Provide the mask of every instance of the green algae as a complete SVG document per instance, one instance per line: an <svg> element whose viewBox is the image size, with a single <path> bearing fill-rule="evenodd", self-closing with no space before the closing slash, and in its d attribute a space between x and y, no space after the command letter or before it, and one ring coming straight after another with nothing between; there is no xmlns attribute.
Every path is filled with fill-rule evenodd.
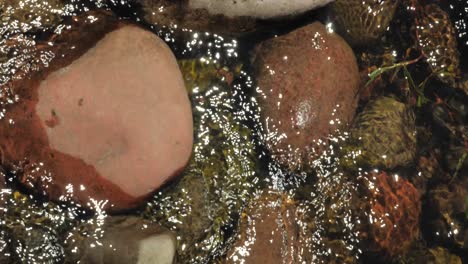
<svg viewBox="0 0 468 264"><path fill-rule="evenodd" d="M0 226L1 239L8 242L8 246L0 249L0 255L9 256L9 261L23 263L61 263L64 258L64 250L61 243L61 236L65 234L76 222L73 217L76 213L62 206L49 202L40 202L36 201L30 197L17 191L9 193L7 192L2 193L1 199L6 203L5 208L9 209L2 211L2 219Z"/></svg>
<svg viewBox="0 0 468 264"><path fill-rule="evenodd" d="M4 29L15 25L15 31L22 32L37 32L37 31L49 29L59 24L62 20L62 15L67 12L67 6L64 0L40 1L28 1L6 0L0 2L0 11L1 23Z"/></svg>
<svg viewBox="0 0 468 264"><path fill-rule="evenodd" d="M178 256L180 263L204 263L217 257L224 253L231 238L231 234L237 223L240 213L254 191L256 183L256 156L250 130L246 125L236 118L236 107L233 101L234 90L227 82L224 75L219 74L220 66L213 64L209 65L197 60L179 62L193 104L195 135L193 155L189 165L181 176L179 181L158 192L145 210L144 216L157 222L175 232L178 237Z"/></svg>
<svg viewBox="0 0 468 264"><path fill-rule="evenodd" d="M414 160L416 153L416 138L415 117L413 112L404 104L390 97L381 97L369 103L361 113L357 117L354 125L351 131L351 136L349 141L343 149L349 156L342 159L342 165L349 168L359 166L375 168L387 168L389 169L410 164Z"/></svg>

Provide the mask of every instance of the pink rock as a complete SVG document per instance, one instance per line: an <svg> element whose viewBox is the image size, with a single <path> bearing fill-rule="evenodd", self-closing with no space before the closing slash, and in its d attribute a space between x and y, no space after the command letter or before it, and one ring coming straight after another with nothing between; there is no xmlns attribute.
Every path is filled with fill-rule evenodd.
<svg viewBox="0 0 468 264"><path fill-rule="evenodd" d="M24 174L19 180L30 187L41 190L53 200L63 199L64 194L81 204L90 206L91 198L97 201L109 200L104 209L118 210L131 208L137 205L183 169L191 156L193 137L192 116L190 103L181 74L173 54L166 44L153 33L124 22L117 22L104 16L103 20L78 27L78 32L70 32L65 47L56 46L56 52L68 48L76 42L77 50L83 50L65 59L58 58L49 68L55 71L44 69L40 75L32 78L41 80L36 86L35 81L24 81L20 87L31 86L28 90L19 90L22 101L10 109L9 116L15 120L15 125L0 124L6 166L11 167L25 160ZM92 48L86 50L92 43L89 38L98 38ZM113 23L108 25L106 18ZM81 38L85 44L80 44Z"/></svg>
<svg viewBox="0 0 468 264"><path fill-rule="evenodd" d="M51 148L81 159L88 164L94 166L100 175L116 185L126 193L134 197L144 196L158 188L185 165L190 157L192 146L192 118L190 105L183 81L175 59L170 50L163 41L153 34L134 26L126 26L109 33L92 48L72 64L49 75L40 85L37 112L45 127Z"/></svg>

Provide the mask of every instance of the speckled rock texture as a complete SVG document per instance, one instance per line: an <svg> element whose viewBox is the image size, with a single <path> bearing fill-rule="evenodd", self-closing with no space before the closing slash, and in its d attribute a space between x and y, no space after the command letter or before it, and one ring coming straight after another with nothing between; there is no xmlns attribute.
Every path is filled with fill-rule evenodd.
<svg viewBox="0 0 468 264"><path fill-rule="evenodd" d="M356 118L351 131L351 138L350 143L355 145L352 148L360 153L358 157L354 160L358 165L363 166L386 168L393 168L410 164L413 161L416 154L416 136L415 117L412 109L395 99L388 97L381 97L366 105L364 109Z"/></svg>
<svg viewBox="0 0 468 264"><path fill-rule="evenodd" d="M47 195L54 200L72 200L88 207L93 207L97 204L104 209L118 210L131 208L141 203L145 198L184 168L191 155L193 134L191 108L181 75L173 54L163 41L151 33L126 22L117 22L105 15L92 16L97 20L90 21L88 16L77 17L71 32L65 32L56 40L58 45L49 49L57 55L49 68L43 69L27 79L9 83L20 95L21 100L11 108L0 124L1 145L3 162L8 169L20 172L20 181L28 187ZM69 50L71 43L75 44L75 49Z"/></svg>
<svg viewBox="0 0 468 264"><path fill-rule="evenodd" d="M457 34L454 25L452 25L449 15L436 4L427 4L429 5L419 7L421 10L418 16L415 29L417 37L417 41L420 48L425 57L425 59L433 73L442 81L453 86L460 80L460 56L457 45Z"/></svg>
<svg viewBox="0 0 468 264"><path fill-rule="evenodd" d="M277 17L288 16L302 13L309 10L323 6L333 1L334 0L241 0L237 1L227 0L189 0L189 7L194 8L200 8L205 9L212 14L222 14L229 17L244 16L263 18L263 19Z"/></svg>
<svg viewBox="0 0 468 264"><path fill-rule="evenodd" d="M372 172L364 177L369 195L362 201L367 201L365 205L361 208L366 213L362 215L363 222L367 223L367 227L362 230L361 234L365 240L369 243L367 249L376 251L386 256L394 256L406 253L415 239L419 237L419 219L421 212L421 206L420 195L417 189L407 180L395 174L391 175L384 172Z"/></svg>
<svg viewBox="0 0 468 264"><path fill-rule="evenodd" d="M258 72L259 99L266 143L274 159L293 170L304 168L313 160L315 154L319 154L331 135L336 129L345 127L353 118L355 111L358 91L360 82L358 68L353 51L341 37L334 33L330 33L322 24L316 22L284 35L264 41L256 48L255 59L255 66Z"/></svg>
<svg viewBox="0 0 468 264"><path fill-rule="evenodd" d="M387 29L394 15L400 0L337 0L331 4L331 11L333 19L339 32L351 45L364 46L374 43L379 39Z"/></svg>

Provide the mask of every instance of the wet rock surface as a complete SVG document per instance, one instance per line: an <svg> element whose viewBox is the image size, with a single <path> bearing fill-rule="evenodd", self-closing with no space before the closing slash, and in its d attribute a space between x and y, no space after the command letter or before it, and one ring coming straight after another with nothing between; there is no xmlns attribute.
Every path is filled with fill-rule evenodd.
<svg viewBox="0 0 468 264"><path fill-rule="evenodd" d="M450 16L452 23L456 30L456 34L458 45L458 49L462 59L468 55L468 39L467 28L466 26L468 22L468 3L463 0L452 0L450 1L439 1L439 3L444 10L447 11ZM468 64L465 60L461 60L462 68L467 69Z"/></svg>
<svg viewBox="0 0 468 264"><path fill-rule="evenodd" d="M436 264L440 264L444 263L451 264L461 264L462 262L460 258L456 255L452 254L446 249L441 247L440 247L430 249L429 250L432 256L432 261Z"/></svg>
<svg viewBox="0 0 468 264"><path fill-rule="evenodd" d="M365 121L381 128L368 133L380 133L396 142L406 142L413 153L409 163L393 156L396 166L370 164L361 145L349 149L347 143L356 143L347 129L329 137L330 141L318 159L313 158L311 171L296 173L285 172L270 156L259 136L262 130L258 122L258 98L257 77L247 57L255 52L249 48L275 34L310 24L315 19L325 19L329 30L337 29L337 18L328 21L325 8L300 16L278 20L262 21L249 17L228 18L222 15L212 15L205 9L186 9L187 1L147 1L151 5L144 11L154 15L142 19L132 1L63 1L65 7L53 5L62 1L6 1L0 2L1 29L0 48L0 119L13 127L17 120L9 118L9 110L28 99L24 88L47 76L42 69L51 66L50 73L63 68L82 55L107 33L130 21L151 29L165 41L176 55L191 99L194 116L194 153L187 168L180 176L157 191L143 211L133 210L118 218L132 220L142 216L153 221L136 220L137 225L130 224L125 228L102 210L103 203L96 203L94 211L82 209L79 204L54 202L33 193L42 192L39 188L23 188L34 183L31 179L45 179L43 184L50 186L48 174L40 164L32 164L25 160L4 168L8 178L8 187L0 195L0 263L75 263L80 257L100 263L107 261L131 263L140 252L134 242L125 244L117 238L118 254L98 245L102 242L111 243L117 236L110 234L135 230L131 235L140 234L140 223L155 231L149 240L149 256L154 256L154 249L174 244L167 236L160 236L170 229L177 239L177 263L222 263L227 254L249 243L256 234L243 232L246 220L255 218L256 208L244 209L259 189L275 189L274 193L282 206L272 205L277 211L264 214L279 216L275 224L269 216L256 222L257 226L276 225L281 233L296 232L297 238L289 243L274 241L255 241L255 255L246 255L243 259L268 258L272 246L292 245L271 261L292 262L290 252L297 252L293 261L304 263L466 263L466 167L466 99L454 97L452 84L443 84L426 62L412 27L417 25L415 16L425 13L424 8L412 9L413 3L447 5L464 14L457 6L465 6L465 1L402 1L387 32L377 33L376 41L354 46L364 82L373 79L364 96L360 95L359 115L369 114L366 104L371 105L385 96L395 98L397 106L379 108ZM379 1L343 2L355 21L370 21L378 26L392 16L371 19L362 7L368 7L374 16L380 7L371 4L379 2L390 12L393 1ZM440 50L440 63L451 63L444 45L447 16L429 15L426 25L441 30L430 32L427 39L437 41L431 47ZM80 19L68 16L97 7L114 11L121 21L109 24L92 12ZM411 140L401 139L400 129L393 130L393 124L405 131L413 130L415 122L418 128L416 152ZM369 141L378 145L373 149L395 149L392 140L375 140L379 135ZM9 153L4 149L16 149L13 145L0 139L0 160L3 164ZM464 24L453 23L457 31L459 42L463 43ZM422 211L417 218L418 201L414 199L415 187L421 195ZM70 48L70 35L81 44ZM58 118L46 119L51 126L61 119L58 111ZM129 253L116 261L112 257L126 251ZM397 117L414 112L416 118ZM385 168L386 173L372 171L376 168ZM371 32L375 25L363 25ZM182 27L206 31L197 33ZM236 254L238 262L242 262L242 254ZM161 29L159 25L170 25L169 29ZM352 130L360 129L357 121ZM290 46L299 45L291 40ZM267 28L257 27L259 22ZM416 235L418 227L422 236Z"/></svg>
<svg viewBox="0 0 468 264"><path fill-rule="evenodd" d="M413 241L419 237L419 224L421 212L421 201L419 192L409 181L401 177L396 174L392 175L384 172L378 173L373 172L368 174L363 177L369 196L364 200L368 200L368 204L364 206L366 214L362 215L362 219L369 219L367 222L367 230L363 230L362 234L369 246L369 248L388 256L393 256L406 253L409 249Z"/></svg>
<svg viewBox="0 0 468 264"><path fill-rule="evenodd" d="M24 164L22 182L28 187L37 188L55 200L70 198L86 206L90 206L90 199L109 201L104 207L118 210L135 206L184 167L190 156L192 145L192 121L190 105L179 70L172 54L165 44L151 33L132 25L114 22L103 15L99 21L88 34L88 38L81 36L71 36L71 43L76 40L78 52L73 55L67 54L53 65L25 82L11 84L29 86L27 90L20 90L23 102L12 107L7 118L14 120L14 124L3 121L0 128L3 138L3 153L6 165L11 168ZM163 75L153 75L153 70ZM161 114L168 111L174 115ZM83 20L91 18L83 16ZM60 51L60 45L55 51ZM79 42L84 38L84 43Z"/></svg>
<svg viewBox="0 0 468 264"><path fill-rule="evenodd" d="M302 13L309 10L323 6L333 1L334 0L294 0L290 1L282 0L250 0L236 1L222 0L218 1L202 0L189 0L187 5L191 8L200 9L205 9L212 14L222 14L231 17L242 16L262 18L263 19L278 17L290 16Z"/></svg>
<svg viewBox="0 0 468 264"><path fill-rule="evenodd" d="M0 256L5 258L3 263L52 263L62 263L65 259L62 239L76 221L70 218L80 213L71 209L48 202L43 202L35 201L32 196L27 196L16 191L12 190L6 192L2 192L0 196L6 207L2 208L2 220L0 224ZM19 222L18 219L28 219Z"/></svg>
<svg viewBox="0 0 468 264"><path fill-rule="evenodd" d="M176 182L157 192L143 213L145 217L161 224L177 234L178 238L178 243L177 247L178 259L181 263L203 263L214 261L224 254L232 238L232 230L237 227L237 222L244 207L255 191L259 180L255 147L252 141L254 132L244 123L238 117L245 114L237 102L242 96L242 92L233 83L233 79L238 79L240 74L238 66L220 68L218 64L204 62L198 59L178 61L192 102L196 107L194 113L194 127L198 128L194 138L194 154L187 168Z"/></svg>
<svg viewBox="0 0 468 264"><path fill-rule="evenodd" d="M253 201L243 213L240 221L239 232L234 243L229 251L227 255L226 263L299 263L299 249L298 245L299 231L299 227L296 221L296 210L293 200L274 192L265 191L264 193Z"/></svg>
<svg viewBox="0 0 468 264"><path fill-rule="evenodd" d="M152 0L139 0L135 2L141 11L143 19L148 23L157 25L161 27L180 27L200 31L205 31L230 35L241 35L256 30L259 25L255 19L247 17L230 18L221 14L215 15L210 14L206 9L191 9L184 5L176 1L166 0L160 0L156 1Z"/></svg>
<svg viewBox="0 0 468 264"><path fill-rule="evenodd" d="M5 208L6 204L5 193L7 193L7 187L6 176L2 167L0 165L0 218L3 218L5 210L8 210Z"/></svg>
<svg viewBox="0 0 468 264"><path fill-rule="evenodd" d="M317 166L317 180L310 184L305 185L301 187L295 197L297 201L297 216L296 221L299 226L298 251L302 253L298 256L298 263L358 263L362 237L360 236L365 227L359 224L360 218L360 214L367 212L365 205L368 200L359 198L357 186L349 177L333 165L328 168L322 160Z"/></svg>
<svg viewBox="0 0 468 264"><path fill-rule="evenodd" d="M455 179L447 184L440 185L428 192L427 200L424 211L427 223L425 235L431 243L438 243L466 250L468 247L468 230L466 226L467 221L468 203L468 192L466 191L468 186L467 173L463 172L457 177L461 178Z"/></svg>
<svg viewBox="0 0 468 264"><path fill-rule="evenodd" d="M459 53L457 47L457 39L455 27L452 24L449 15L436 4L430 4L418 7L422 9L416 22L416 31L418 44L426 58L426 60L433 73L444 82L453 86L460 80L460 64Z"/></svg>
<svg viewBox="0 0 468 264"><path fill-rule="evenodd" d="M420 243L416 243L412 247L410 252L407 254L399 257L394 263L404 264L405 263L422 263L445 264L459 264L463 263L460 257L456 255L451 253L450 251L445 248L439 247L432 248L428 248L424 246Z"/></svg>
<svg viewBox="0 0 468 264"><path fill-rule="evenodd" d="M382 0L378 1L372 0L336 0L331 5L331 14L336 24L339 33L352 45L362 46L369 45L376 42L388 29L388 27L394 15L400 0Z"/></svg>
<svg viewBox="0 0 468 264"><path fill-rule="evenodd" d="M382 97L375 100L368 104L356 118L351 131L351 149L359 152L358 158L353 158L352 162L364 166L387 168L393 168L399 166L404 166L413 161L416 153L416 130L414 113L402 103L392 98L386 97Z"/></svg>
<svg viewBox="0 0 468 264"><path fill-rule="evenodd" d="M359 86L359 75L355 57L353 52L343 39L337 35L329 32L322 24L316 22L284 35L262 42L256 49L255 56L255 64L258 74L257 82L261 91L259 98L266 142L274 159L293 170L303 167L307 168L314 156L321 153L322 145L327 142L327 137L338 128L345 127L353 118L356 105L357 93Z"/></svg>
<svg viewBox="0 0 468 264"><path fill-rule="evenodd" d="M72 239L68 239L67 249L72 251L68 256L73 256L74 260L70 262L83 263L108 263L151 264L155 263L162 264L170 264L175 261L176 243L175 236L170 232L156 224L134 216L119 216L117 217L108 217L104 220L104 224L100 228L100 232L94 236L90 236L91 232L86 225L79 226L74 230L78 230L82 237L76 236Z"/></svg>

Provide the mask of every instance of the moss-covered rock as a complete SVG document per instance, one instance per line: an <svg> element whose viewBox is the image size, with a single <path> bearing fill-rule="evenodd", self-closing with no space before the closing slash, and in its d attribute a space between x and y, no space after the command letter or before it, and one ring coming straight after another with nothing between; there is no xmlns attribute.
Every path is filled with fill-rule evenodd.
<svg viewBox="0 0 468 264"><path fill-rule="evenodd" d="M180 61L187 88L189 91L194 109L194 127L196 132L193 157L179 181L158 192L146 208L144 215L148 218L156 221L175 232L179 238L178 249L178 255L181 263L204 263L222 254L225 250L236 222L244 205L249 199L255 188L256 182L256 159L250 129L238 119L239 109L234 103L234 88L228 84L225 74L221 74L219 65L207 65L199 60Z"/></svg>
<svg viewBox="0 0 468 264"><path fill-rule="evenodd" d="M404 104L392 98L386 97L381 97L369 103L361 113L357 117L351 131L351 137L348 144L343 148L349 152L348 156L342 160L343 165L350 167L360 166L386 168L393 168L407 165L414 160L416 149L416 133L414 112Z"/></svg>
<svg viewBox="0 0 468 264"><path fill-rule="evenodd" d="M372 0L336 0L331 5L331 9L333 17L339 32L351 45L367 45L379 39L387 29L394 15L399 2L399 0L382 0L378 1Z"/></svg>
<svg viewBox="0 0 468 264"><path fill-rule="evenodd" d="M436 4L431 4L420 8L419 17L416 23L416 33L419 47L424 55L429 66L433 73L441 80L450 85L454 86L460 78L460 63L459 54L457 46L456 31L451 22L449 15Z"/></svg>

